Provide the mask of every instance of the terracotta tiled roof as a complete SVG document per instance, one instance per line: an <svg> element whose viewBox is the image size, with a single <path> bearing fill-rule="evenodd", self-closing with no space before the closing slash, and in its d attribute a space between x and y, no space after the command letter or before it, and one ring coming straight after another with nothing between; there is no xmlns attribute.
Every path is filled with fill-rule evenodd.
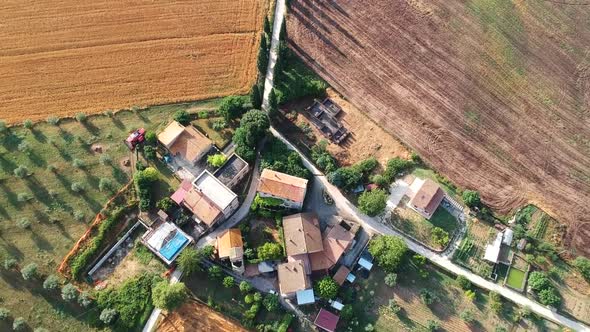
<svg viewBox="0 0 590 332"><path fill-rule="evenodd" d="M323 251L311 254L310 255L311 266L313 271L329 269L336 264L344 252L348 249L354 238L354 234L351 233L338 224L325 231L323 237Z"/></svg>
<svg viewBox="0 0 590 332"><path fill-rule="evenodd" d="M224 258L228 257L231 259L239 258L243 257L243 242L241 232L239 229L229 229L220 236L217 237L217 245L218 255L220 258Z"/></svg>
<svg viewBox="0 0 590 332"><path fill-rule="evenodd" d="M334 281L336 281L339 285L343 285L348 275L351 271L346 266L342 265L341 265L336 272L333 277Z"/></svg>
<svg viewBox="0 0 590 332"><path fill-rule="evenodd" d="M444 193L437 183L436 183L430 179L426 179L420 188L415 194L414 197L410 200L409 204L417 208L425 211L430 214L430 213L434 212L444 197Z"/></svg>
<svg viewBox="0 0 590 332"><path fill-rule="evenodd" d="M289 294L293 293L297 291L306 289L310 287L308 276L305 274L303 262L299 260L285 263L278 265L278 277L280 292L282 294Z"/></svg>
<svg viewBox="0 0 590 332"><path fill-rule="evenodd" d="M287 255L291 256L316 252L323 250L322 239L319 225L318 216L313 212L308 213L301 213L283 217L283 226L286 250Z"/></svg>
<svg viewBox="0 0 590 332"><path fill-rule="evenodd" d="M264 169L261 174L258 188L258 192L260 192L296 202L303 202L305 197L308 180L301 178L278 172L268 169Z"/></svg>
<svg viewBox="0 0 590 332"><path fill-rule="evenodd" d="M165 130L158 135L159 141L169 149L171 153L175 155L178 154L188 161L194 162L200 156L208 151L212 147L212 142L195 128L191 125L185 127L175 121L172 121Z"/></svg>
<svg viewBox="0 0 590 332"><path fill-rule="evenodd" d="M197 218L209 226L213 224L220 216L222 213L218 207L195 188L191 186L191 188L186 194L183 201L184 206L190 210Z"/></svg>

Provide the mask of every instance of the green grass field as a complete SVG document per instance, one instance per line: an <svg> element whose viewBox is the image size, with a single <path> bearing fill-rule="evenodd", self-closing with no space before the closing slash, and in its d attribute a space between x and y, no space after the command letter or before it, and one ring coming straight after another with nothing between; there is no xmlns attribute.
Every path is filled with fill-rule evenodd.
<svg viewBox="0 0 590 332"><path fill-rule="evenodd" d="M38 263L41 274L55 273L56 268L64 256L87 228L88 224L111 195L111 191L100 191L97 186L102 178L109 179L114 191L130 180L129 171L121 166L120 162L131 154L123 143L129 132L139 127L144 127L148 130L162 129L176 110L185 109L216 108L217 100L192 103L151 107L140 112L122 111L110 117L105 115L89 116L85 124L81 124L72 119L64 119L56 126L46 123L38 123L31 130L18 126L0 135L0 247L0 258L15 257L21 267L32 262ZM9 309L12 317L22 316L32 328L40 326L53 330L68 331L92 330L83 321L84 317L75 306L65 306L52 294L48 294L42 290L41 281L23 282L19 274L2 270L0 277L0 306ZM29 175L21 179L14 175L14 169L24 165L28 170ZM16 224L26 218L31 224L30 229L21 229ZM85 188L81 193L71 189L73 183L78 183ZM99 162L102 155L108 155L112 161L104 165ZM102 153L94 152L95 146L100 146ZM169 181L175 181L172 177L164 176ZM74 163L83 164L75 168Z"/></svg>

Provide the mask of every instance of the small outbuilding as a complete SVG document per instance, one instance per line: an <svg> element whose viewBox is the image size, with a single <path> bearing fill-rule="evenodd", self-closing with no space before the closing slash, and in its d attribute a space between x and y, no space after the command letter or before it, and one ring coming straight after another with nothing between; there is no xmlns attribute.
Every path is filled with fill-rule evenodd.
<svg viewBox="0 0 590 332"><path fill-rule="evenodd" d="M317 327L324 331L335 332L339 320L339 316L328 311L328 310L321 308L314 322Z"/></svg>

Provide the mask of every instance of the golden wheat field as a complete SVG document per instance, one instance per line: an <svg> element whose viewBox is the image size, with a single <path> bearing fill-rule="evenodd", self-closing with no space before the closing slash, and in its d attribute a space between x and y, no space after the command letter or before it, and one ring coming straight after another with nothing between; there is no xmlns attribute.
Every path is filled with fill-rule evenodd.
<svg viewBox="0 0 590 332"><path fill-rule="evenodd" d="M230 0L145 1L111 0L81 1L75 0L5 0L0 3L0 102L0 119L13 123L26 119L43 120L49 115L68 116L79 112L94 113L110 109L202 99L247 92L256 77L256 57L263 16L267 10L267 0Z"/></svg>

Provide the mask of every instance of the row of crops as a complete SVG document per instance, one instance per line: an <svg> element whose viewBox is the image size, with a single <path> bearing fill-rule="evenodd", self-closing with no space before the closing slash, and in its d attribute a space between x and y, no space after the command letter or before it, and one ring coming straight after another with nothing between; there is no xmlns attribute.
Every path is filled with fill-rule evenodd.
<svg viewBox="0 0 590 332"><path fill-rule="evenodd" d="M530 236L536 239L542 239L546 231L551 218L548 214L543 213L542 215L535 224L530 232L529 231Z"/></svg>

